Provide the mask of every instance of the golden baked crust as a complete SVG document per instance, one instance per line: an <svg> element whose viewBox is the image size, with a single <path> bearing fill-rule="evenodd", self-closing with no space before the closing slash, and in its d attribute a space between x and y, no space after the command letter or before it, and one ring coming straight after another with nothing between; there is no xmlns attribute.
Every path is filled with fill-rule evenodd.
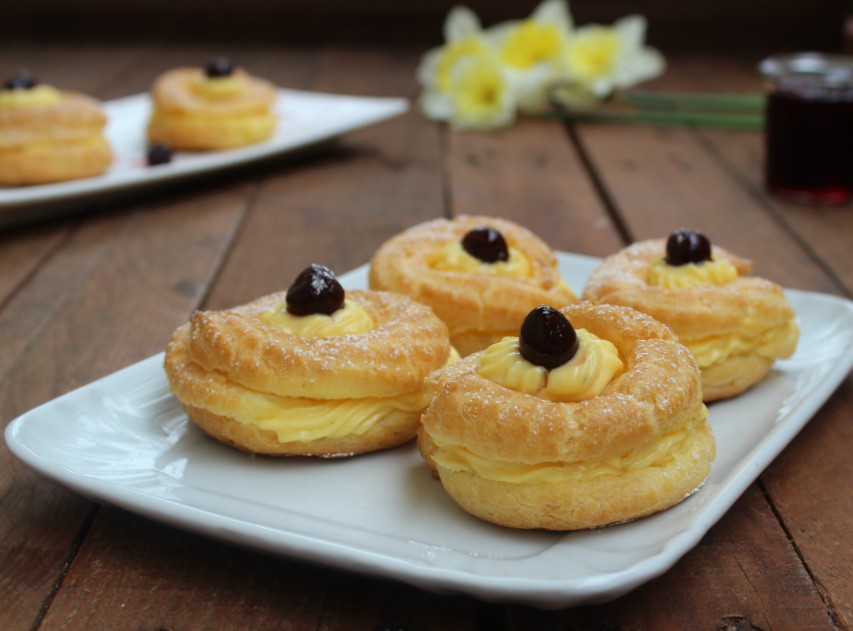
<svg viewBox="0 0 853 631"><path fill-rule="evenodd" d="M429 386L437 391L422 419L419 450L453 499L468 512L491 522L514 527L570 530L599 526L633 519L668 508L694 491L707 476L716 450L702 397L699 370L691 354L664 325L632 309L583 302L559 309L576 326L614 343L626 367L597 397L574 403L555 402L511 390L478 375L479 352L431 376ZM464 449L490 462L531 469L546 467L560 472L556 478L509 481L490 477L468 467L442 467L436 449ZM663 441L672 441L672 447L648 464L632 456L654 450ZM608 469L616 461L626 463L624 468Z"/></svg>
<svg viewBox="0 0 853 631"><path fill-rule="evenodd" d="M14 186L39 184L84 178L102 174L112 162L112 151L103 135L106 119L97 100L75 92L61 91L58 103L28 107L0 108L0 184Z"/></svg>
<svg viewBox="0 0 853 631"><path fill-rule="evenodd" d="M491 217L462 215L452 220L438 219L417 225L391 238L379 248L372 259L369 275L370 287L402 293L430 306L449 327L452 344L463 356L484 348L504 336L516 334L524 318L531 309L542 304L560 306L576 302L577 298L570 288L561 282L554 254L546 244L528 230L510 221ZM503 235L509 247L517 249L528 258L532 266L532 276L528 278L513 276L437 270L430 265L431 258L449 243L461 240L466 233L477 227L492 227Z"/></svg>
<svg viewBox="0 0 853 631"><path fill-rule="evenodd" d="M752 262L717 246L712 249L712 259L730 261L740 274L736 280L720 285L702 285L674 289L650 285L647 280L649 266L663 258L666 251L666 240L656 239L636 243L605 259L600 267L590 276L583 290L583 300L629 306L648 314L669 326L683 343L690 347L696 342L714 337L737 336L756 338L775 331L784 332L784 338L775 344L768 356L754 350L734 353L713 366L702 366L704 397L706 402L737 395L763 379L776 359L790 356L796 348L798 329L791 325L795 315L780 286L766 279L748 275L752 269Z"/></svg>
<svg viewBox="0 0 853 631"><path fill-rule="evenodd" d="M424 377L447 362L451 350L446 327L429 309L407 298L389 292L347 291L346 300L355 302L370 315L377 326L367 333L320 337L299 337L263 321L259 315L284 302L286 292L279 292L226 311L197 312L189 323L179 327L166 349L165 368L172 389L193 421L214 437L246 451L274 455L348 455L398 445L414 437L420 414L428 401L423 392ZM274 431L257 427L253 411L260 409L267 416L296 404L336 405L397 398L423 402L418 408L404 406L386 413L364 432L282 442Z"/></svg>
<svg viewBox="0 0 853 631"><path fill-rule="evenodd" d="M266 80L255 77L238 68L233 71L234 78L240 81L240 89L233 94L221 95L210 95L194 88L203 78L203 71L198 68L177 68L166 72L156 79L151 89L153 111L147 130L149 141L165 143L178 150L220 150L258 143L270 137L275 130L276 118L272 110L277 97L275 86Z"/></svg>

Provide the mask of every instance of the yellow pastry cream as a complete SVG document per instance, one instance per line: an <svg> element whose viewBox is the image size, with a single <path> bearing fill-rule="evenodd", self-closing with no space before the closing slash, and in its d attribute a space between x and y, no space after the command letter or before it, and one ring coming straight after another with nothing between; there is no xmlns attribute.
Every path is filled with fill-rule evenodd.
<svg viewBox="0 0 853 631"><path fill-rule="evenodd" d="M789 356L794 352L799 334L799 329L795 316L782 326L768 330L764 329L753 335L745 334L732 334L706 337L701 339L688 339L683 336L679 339L691 352L700 368L707 368L730 357L750 352L772 359Z"/></svg>
<svg viewBox="0 0 853 631"><path fill-rule="evenodd" d="M58 104L60 100L60 92L55 88L48 85L40 84L28 89L8 89L0 90L0 108L24 108L47 107Z"/></svg>
<svg viewBox="0 0 853 631"><path fill-rule="evenodd" d="M707 408L702 406L702 414L691 426L672 433L655 442L603 461L587 462L550 462L531 464L505 461L486 458L458 445L452 446L435 444L438 448L432 455L433 460L442 467L456 471L471 471L485 479L516 484L546 482L558 483L570 480L588 480L603 476L619 476L631 471L645 469L649 467L664 467L679 453L689 450L691 441L697 440L693 429L707 418Z"/></svg>
<svg viewBox="0 0 853 631"><path fill-rule="evenodd" d="M671 265L662 259L650 266L648 273L648 285L657 286L672 289L691 287L702 285L722 285L737 279L738 273L734 265L728 261L723 260L711 261L705 261L701 263L690 263L682 265Z"/></svg>
<svg viewBox="0 0 853 631"><path fill-rule="evenodd" d="M560 366L550 370L529 362L522 356L518 337L507 337L487 349L481 359L478 373L494 382L516 391L539 396L548 400L564 402L582 401L598 395L623 368L623 364L614 345L610 342L600 338L584 329L577 329L576 333L578 340L578 350L572 359Z"/></svg>
<svg viewBox="0 0 853 631"><path fill-rule="evenodd" d="M341 437L351 435L362 435L379 422L386 421L393 423L395 415L408 415L424 409L430 400L422 390L388 398L373 397L340 399L316 399L280 396L244 389L236 400L233 409L225 408L214 410L219 413L276 433L279 443L313 440L328 437Z"/></svg>
<svg viewBox="0 0 853 631"><path fill-rule="evenodd" d="M259 317L266 323L292 334L307 337L317 337L334 336L366 333L374 328L374 323L370 315L359 305L351 301L345 301L344 306L330 315L319 313L307 315L294 315L288 312L286 303L277 306L264 313Z"/></svg>
<svg viewBox="0 0 853 631"><path fill-rule="evenodd" d="M289 397L255 391L229 381L224 375L217 375L216 379L221 381L220 389L232 391L232 396L223 397L214 411L276 433L279 443L314 440L326 437L339 437L364 434L379 422L394 424L397 416L405 417L425 409L430 399L429 393L422 389L390 397L375 397L328 399L317 399L298 397ZM452 350L447 362L451 363L460 357Z"/></svg>
<svg viewBox="0 0 853 631"><path fill-rule="evenodd" d="M512 247L508 248L509 255L507 261L498 261L493 263L485 262L467 252L459 241L453 241L437 252L430 262L430 266L434 269L442 271L452 271L530 277L532 273L532 265L523 253Z"/></svg>
<svg viewBox="0 0 853 631"><path fill-rule="evenodd" d="M236 74L225 76L210 77L200 72L193 86L194 90L199 94L211 98L229 98L240 93L245 87L245 82L243 76Z"/></svg>
<svg viewBox="0 0 853 631"><path fill-rule="evenodd" d="M784 357L790 355L796 342L798 330L796 319L793 318L783 326L767 330L761 322L744 321L741 325L741 332L735 334L713 335L699 339L691 339L682 335L678 338L693 354L700 368L707 368L732 356L749 352L754 352L769 358ZM669 265L664 258L649 266L648 277L649 285L672 289L686 288L707 285L723 285L736 280L739 276L737 269L731 262L724 260L707 260L702 262L677 265Z"/></svg>

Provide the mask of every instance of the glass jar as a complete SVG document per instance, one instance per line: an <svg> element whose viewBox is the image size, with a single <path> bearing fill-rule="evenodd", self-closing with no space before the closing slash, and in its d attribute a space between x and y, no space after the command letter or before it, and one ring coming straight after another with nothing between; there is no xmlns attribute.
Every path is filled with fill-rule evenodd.
<svg viewBox="0 0 853 631"><path fill-rule="evenodd" d="M844 203L853 197L853 57L808 53L769 57L760 64L760 71L765 79L766 100L765 113L765 185L771 193L789 199L811 203Z"/></svg>

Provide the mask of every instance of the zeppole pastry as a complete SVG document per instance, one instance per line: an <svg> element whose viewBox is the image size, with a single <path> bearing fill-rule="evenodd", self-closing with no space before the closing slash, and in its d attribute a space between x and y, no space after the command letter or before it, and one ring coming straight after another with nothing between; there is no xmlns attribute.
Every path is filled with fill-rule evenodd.
<svg viewBox="0 0 853 631"><path fill-rule="evenodd" d="M196 312L189 323L178 328L166 350L165 369L171 387L190 419L214 438L248 452L272 455L344 456L397 446L415 437L420 415L430 400L423 381L429 373L454 359L445 325L429 309L404 296L383 292L353 290L345 292L329 269L314 264L300 274L289 289L228 310Z"/></svg>
<svg viewBox="0 0 853 631"><path fill-rule="evenodd" d="M436 373L429 380L429 387L437 391L422 418L419 450L450 496L466 511L489 522L511 527L576 530L628 521L666 509L688 496L704 482L715 454L715 443L702 399L699 370L693 357L666 326L630 308L581 302L557 310L548 306L537 307L523 320L518 337L509 337Z"/></svg>
<svg viewBox="0 0 853 631"><path fill-rule="evenodd" d="M611 303L633 307L667 324L694 355L701 369L705 402L737 395L765 378L776 359L786 358L794 353L799 334L795 312L778 285L768 280L748 275L753 263L710 243L704 234L680 229L665 239L639 242L607 258L591 276L584 289L584 298L599 303Z"/></svg>
<svg viewBox="0 0 853 631"><path fill-rule="evenodd" d="M370 288L403 293L431 307L448 326L453 346L464 356L483 348L507 335L515 333L528 311L539 304L566 305L577 301L577 297L560 277L555 256L546 244L526 229L508 220L478 216L461 216L452 220L438 219L417 225L391 238L379 248L372 259L369 274Z"/></svg>
<svg viewBox="0 0 853 631"><path fill-rule="evenodd" d="M85 178L101 174L111 165L112 152L103 132L107 120L96 100L77 92L61 91L52 86L39 83L33 75L25 71L21 71L5 82L0 93L0 184L11 186L33 185Z"/></svg>
<svg viewBox="0 0 853 631"><path fill-rule="evenodd" d="M267 81L253 76L241 68L235 68L228 59L219 57L209 62L205 68L177 68L166 72L156 79L151 90L152 112L147 131L149 142L166 144L176 150L218 150L234 148L262 142L272 136L277 120L273 109L277 95L275 86Z"/></svg>

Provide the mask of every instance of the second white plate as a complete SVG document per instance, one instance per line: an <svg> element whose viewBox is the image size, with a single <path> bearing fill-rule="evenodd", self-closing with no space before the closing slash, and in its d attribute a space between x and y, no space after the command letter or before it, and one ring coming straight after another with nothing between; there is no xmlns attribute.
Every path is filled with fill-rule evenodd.
<svg viewBox="0 0 853 631"><path fill-rule="evenodd" d="M113 163L106 173L92 178L27 187L0 187L0 224L18 221L32 215L35 209L50 209L56 212L72 207L70 202L127 188L155 184L234 166L289 152L329 140L345 133L398 116L408 109L407 99L349 96L281 89L278 93L276 112L279 122L273 137L262 143L232 150L190 153L178 152L171 163L154 167L146 166L146 142L145 131L151 108L149 96L141 94L106 102L103 106L108 120L106 135L114 153Z"/></svg>

